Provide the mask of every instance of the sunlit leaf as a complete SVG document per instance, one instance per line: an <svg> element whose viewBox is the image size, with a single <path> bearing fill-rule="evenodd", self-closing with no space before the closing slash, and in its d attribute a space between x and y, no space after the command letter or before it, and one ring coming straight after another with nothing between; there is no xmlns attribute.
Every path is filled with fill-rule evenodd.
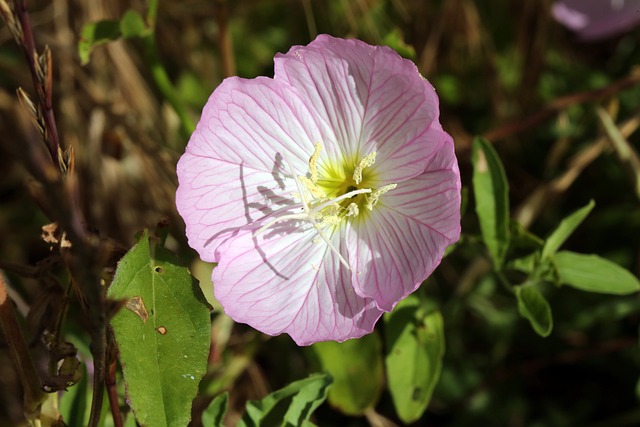
<svg viewBox="0 0 640 427"><path fill-rule="evenodd" d="M382 352L380 338L375 332L360 338L339 343L331 341L316 343L312 347L319 359L323 369L332 375L334 382L329 391L328 397L330 404L345 413L351 415L362 415L366 409L375 405L382 390L383 382L383 369Z"/></svg>
<svg viewBox="0 0 640 427"><path fill-rule="evenodd" d="M631 273L617 264L596 255L589 255L576 253L568 251L560 251L554 257L555 265L561 282L578 289L591 292L620 295L633 293L640 290L640 281Z"/></svg>
<svg viewBox="0 0 640 427"><path fill-rule="evenodd" d="M508 264L508 267L511 269L523 272L529 274L533 272L537 265L539 256L537 252L522 257L511 260Z"/></svg>
<svg viewBox="0 0 640 427"><path fill-rule="evenodd" d="M542 251L542 257L545 258L554 254L574 231L584 220L595 206L595 203L592 199L587 205L581 208L562 220L560 224L551 234L546 241Z"/></svg>
<svg viewBox="0 0 640 427"><path fill-rule="evenodd" d="M445 348L443 320L442 315L437 311L427 312L421 307L419 298L414 294L397 304L393 311L385 316L385 341L387 353L385 358L388 386L395 407L399 417L404 423L410 423L420 418L429 404L434 388L439 380Z"/></svg>
<svg viewBox="0 0 640 427"><path fill-rule="evenodd" d="M219 395L211 401L209 405L206 410L202 414L202 425L209 427L224 427L223 421L227 410L228 394L226 392Z"/></svg>
<svg viewBox="0 0 640 427"><path fill-rule="evenodd" d="M502 267L509 243L509 223L508 184L503 166L496 152L489 142L481 138L475 138L473 146L472 160L474 168L473 175L473 186L476 202L476 212L478 216L483 239L488 249L496 269L498 270Z"/></svg>
<svg viewBox="0 0 640 427"><path fill-rule="evenodd" d="M184 426L190 421L191 403L197 393L199 381L205 373L210 343L210 328L209 309L197 285L186 268L181 266L168 250L153 245L145 232L141 239L120 261L113 281L108 291L108 297L115 300L126 300L125 306L110 320L117 344L127 391L127 400L134 412L139 423L146 426Z"/></svg>
<svg viewBox="0 0 640 427"><path fill-rule="evenodd" d="M550 334L553 327L552 313L549 304L543 295L532 284L528 284L514 287L516 297L518 301L518 309L520 313L524 318L528 319L535 332L544 338Z"/></svg>
<svg viewBox="0 0 640 427"><path fill-rule="evenodd" d="M308 420L312 413L323 403L327 396L327 390L332 381L330 376L323 374L315 374L305 379L296 381L258 401L249 401L246 405L246 410L242 420L238 423L238 427L277 426L294 426L309 425Z"/></svg>

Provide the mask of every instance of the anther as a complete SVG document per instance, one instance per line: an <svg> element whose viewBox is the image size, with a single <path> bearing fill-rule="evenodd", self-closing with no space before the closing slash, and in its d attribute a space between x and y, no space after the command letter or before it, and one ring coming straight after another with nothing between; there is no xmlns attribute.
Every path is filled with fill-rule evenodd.
<svg viewBox="0 0 640 427"><path fill-rule="evenodd" d="M380 196L391 190L396 188L398 184L392 183L394 184L389 184L382 187L374 191L368 196L366 206L368 210L373 210L373 208L378 202Z"/></svg>
<svg viewBox="0 0 640 427"><path fill-rule="evenodd" d="M359 163L356 167L353 174L353 179L358 186L362 180L362 175L364 168L372 166L375 162L377 152L373 150L373 152L363 157Z"/></svg>

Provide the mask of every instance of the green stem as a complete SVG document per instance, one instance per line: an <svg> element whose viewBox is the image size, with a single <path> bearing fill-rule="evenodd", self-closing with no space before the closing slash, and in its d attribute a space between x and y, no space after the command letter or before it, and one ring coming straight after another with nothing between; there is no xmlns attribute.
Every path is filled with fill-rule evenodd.
<svg viewBox="0 0 640 427"><path fill-rule="evenodd" d="M147 13L147 23L152 33L155 33L155 28L157 16L157 12L159 3L159 0L149 0L149 5Z"/></svg>
<svg viewBox="0 0 640 427"><path fill-rule="evenodd" d="M187 137L195 130L195 124L189 115L187 108L178 95L166 71L160 62L155 41L155 33L159 0L149 0L149 6L147 14L147 23L150 33L142 38L144 45L146 55L155 84L161 92L163 96L169 103L177 114L180 121L182 134Z"/></svg>

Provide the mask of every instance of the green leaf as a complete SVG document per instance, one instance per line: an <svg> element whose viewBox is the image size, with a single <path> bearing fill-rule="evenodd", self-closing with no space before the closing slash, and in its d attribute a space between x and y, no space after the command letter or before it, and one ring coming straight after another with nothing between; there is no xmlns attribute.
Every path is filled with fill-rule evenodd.
<svg viewBox="0 0 640 427"><path fill-rule="evenodd" d="M89 376L85 364L83 364L82 369L83 373L82 377L78 383L68 388L60 397L59 410L66 424L70 426L79 425L86 425L88 418L88 404L90 400L90 396L88 380Z"/></svg>
<svg viewBox="0 0 640 427"><path fill-rule="evenodd" d="M246 405L246 410L242 420L238 423L238 427L277 426L295 426L308 425L308 420L313 412L323 403L327 396L327 390L332 381L331 377L325 374L315 374L305 379L296 381L258 401L249 401Z"/></svg>
<svg viewBox="0 0 640 427"><path fill-rule="evenodd" d="M219 395L211 401L209 405L206 410L202 414L202 425L209 427L224 427L223 421L227 410L228 393L226 392Z"/></svg>
<svg viewBox="0 0 640 427"><path fill-rule="evenodd" d="M82 65L86 65L89 61L90 54L95 47L123 38L143 37L149 35L150 31L147 27L142 17L135 11L129 9L124 15L120 21L112 20L102 20L84 25L81 32L81 37L78 46L78 52Z"/></svg>
<svg viewBox="0 0 640 427"><path fill-rule="evenodd" d="M120 261L113 281L108 291L108 298L116 300L126 300L125 305L111 320L127 390L128 401L140 424L151 426L184 426L190 421L191 403L198 390L198 384L206 369L210 343L210 324L209 311L197 283L192 278L187 269L179 265L174 255L164 248L152 245L146 231L139 241Z"/></svg>
<svg viewBox="0 0 640 427"><path fill-rule="evenodd" d="M143 37L149 34L150 32L145 23L141 15L137 12L133 10L128 10L124 15L120 21L119 25L122 37L127 38Z"/></svg>
<svg viewBox="0 0 640 427"><path fill-rule="evenodd" d="M583 221L588 215L594 207L595 203L592 199L587 205L579 209L561 221L560 225L555 229L547 239L542 251L542 258L546 258L556 253L556 252L573 232Z"/></svg>
<svg viewBox="0 0 640 427"><path fill-rule="evenodd" d="M111 41L119 39L121 35L120 24L118 21L108 20L103 20L91 23L90 23L83 26L80 40L78 44L78 52L82 65L88 64L90 54L94 47L105 44Z"/></svg>
<svg viewBox="0 0 640 427"><path fill-rule="evenodd" d="M381 352L381 344L379 336L375 332L358 339L354 339L340 343L331 341L316 343L311 347L318 357L323 369L331 374L335 381L329 391L328 399L330 404L348 415L362 415L366 409L374 406L378 399L383 387L383 364Z"/></svg>
<svg viewBox="0 0 640 427"><path fill-rule="evenodd" d="M381 43L390 47L403 57L415 61L416 57L416 53L413 46L405 42L402 32L397 28L395 28L385 35Z"/></svg>
<svg viewBox="0 0 640 427"><path fill-rule="evenodd" d="M507 266L511 269L530 274L534 271L539 261L539 256L537 252L518 258L514 259L509 262Z"/></svg>
<svg viewBox="0 0 640 427"><path fill-rule="evenodd" d="M476 210L479 220L482 236L491 256L496 270L501 270L509 243L509 223L508 184L503 166L496 152L488 141L481 138L475 138L473 146L472 161L474 166L473 177L473 187L476 200Z"/></svg>
<svg viewBox="0 0 640 427"><path fill-rule="evenodd" d="M640 290L640 281L632 273L618 265L608 260L595 255L589 255L576 253L568 251L561 251L556 254L554 258L554 263L558 273L561 282L578 289L591 292L621 295L634 293Z"/></svg>
<svg viewBox="0 0 640 427"><path fill-rule="evenodd" d="M443 318L439 311L425 313L416 295L411 295L399 303L393 311L385 316L385 341L387 352L385 360L387 375L388 386L396 410L401 420L405 423L410 423L419 419L427 408L434 389L439 380L445 348Z"/></svg>
<svg viewBox="0 0 640 427"><path fill-rule="evenodd" d="M531 284L515 286L515 294L518 301L518 309L520 313L524 318L528 319L535 332L544 338L550 334L553 327L552 313L549 304L543 295Z"/></svg>

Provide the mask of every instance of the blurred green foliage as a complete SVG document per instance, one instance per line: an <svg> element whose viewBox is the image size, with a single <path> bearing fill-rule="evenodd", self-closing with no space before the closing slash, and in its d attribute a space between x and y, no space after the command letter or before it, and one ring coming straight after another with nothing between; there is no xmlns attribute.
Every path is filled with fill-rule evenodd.
<svg viewBox="0 0 640 427"><path fill-rule="evenodd" d="M213 342L208 368L191 412L195 423L225 416L229 426L239 421L249 401L257 409L271 390L280 390L263 401L284 415L295 393L317 380L307 402L314 408L300 416L320 426L352 426L398 424L462 427L471 425L508 427L633 426L640 424L640 356L638 349L640 302L637 295L600 295L558 285L563 281L580 288L563 266L574 267L576 254L595 254L630 271L628 292L634 291L640 269L640 202L634 188L637 177L623 166L598 118L597 107L606 111L634 151L638 153L640 33L637 29L619 37L590 44L580 43L549 16L550 1L508 2L389 0L252 0L207 2L189 0L182 2L160 1L154 39L158 62L166 72L165 90L153 77L143 43L135 38L124 41L157 106L185 109L182 119L196 120L211 91L225 76L225 63L241 77L273 76L273 54L310 41L318 33L359 38L371 44L386 44L414 61L440 94L442 126L454 136L463 179L472 206L482 205L473 177L473 136L486 135L485 151L504 165L508 203L488 201L500 210L499 224L469 207L463 218L463 238L416 294L424 312L414 313L409 342L445 348L431 356L432 346L412 352L437 366L427 374L416 372L429 388L435 380L435 388L403 414L393 379L387 378L398 366L383 368L383 360L392 363L395 312L361 343L322 344L310 349L298 349L287 336L268 338L243 325L235 325L218 310L213 313ZM92 139L87 129L100 108L108 112L108 124L128 136L113 149L112 134L98 138L102 163L87 174L86 187L105 179L107 167L127 164L127 173L173 165L186 142L174 124L175 114L140 109L114 87L127 83L127 73L112 75L123 63L103 46L95 46L89 64L82 69L79 58L55 62L77 48L84 26L101 18L116 23L132 8L142 17L147 12L139 2L112 1L105 16L88 18L82 0L68 2L66 13L53 14L46 1L31 1L38 38L51 42L56 68L56 106L64 137L75 144L87 165L95 157L82 144ZM0 144L0 165L7 173L0 182L0 258L10 263L33 266L51 255L37 237L46 220L25 189L26 174L13 147L28 135L13 117L15 87L29 85L19 54L6 35L0 51L0 106L7 118L0 123L4 143ZM92 227L131 248L133 233L155 223L163 213L174 221L167 244L196 270L203 268L186 245L172 202L175 181L133 174L110 200L104 192L87 190L86 210L102 208L114 216L123 211L117 222L94 213ZM9 374L0 375L0 425L24 424L11 361L0 351L0 361ZM559 223L591 200L596 204L565 237L554 268L550 246L537 236L556 236ZM83 399L91 399L85 378L63 395L61 409L67 420L85 420ZM37 301L43 283L3 266L27 307ZM64 331L86 359L88 355L88 335L81 330L82 314L72 309ZM133 190L136 200L152 200L141 206L126 203L127 184L139 179L167 190L159 196ZM435 343L417 333L442 315L442 337ZM357 411L341 411L337 400L367 397ZM35 331L35 358L46 365L46 357ZM502 240L494 242L482 228L497 226ZM332 373L333 387L324 376L301 380L323 369ZM366 358L348 352L371 341ZM356 396L339 397L345 377ZM146 163L135 163L126 153L144 151ZM124 28L111 27L99 40L115 38ZM76 16L80 17L61 28L60 16ZM125 402L125 391L118 373L120 402ZM374 383L368 397L356 389ZM588 286L600 287L613 273ZM113 423L104 404L105 426ZM64 273L56 272L59 281L68 286ZM206 266L201 285L208 288ZM230 41L230 50L224 50L224 36ZM137 18L132 26L144 33Z"/></svg>

